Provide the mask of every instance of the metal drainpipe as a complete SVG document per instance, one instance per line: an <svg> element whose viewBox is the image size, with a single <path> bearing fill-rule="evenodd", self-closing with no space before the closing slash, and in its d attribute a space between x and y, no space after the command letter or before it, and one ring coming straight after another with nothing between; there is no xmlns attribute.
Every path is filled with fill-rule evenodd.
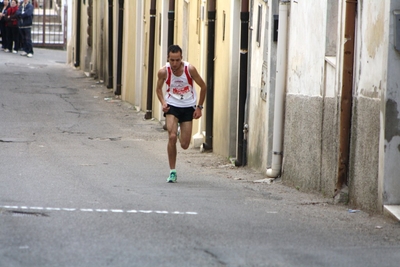
<svg viewBox="0 0 400 267"><path fill-rule="evenodd" d="M77 14L76 31L76 35L75 54L75 61L74 65L75 67L79 67L80 65L80 56L81 30L81 4L81 0L78 0L77 3Z"/></svg>
<svg viewBox="0 0 400 267"><path fill-rule="evenodd" d="M109 5L108 10L108 32L109 30L108 39L108 81L107 88L113 88L113 71L114 73L113 66L113 55L114 51L113 46L113 0L108 0Z"/></svg>
<svg viewBox="0 0 400 267"><path fill-rule="evenodd" d="M145 119L151 119L152 117L152 113L153 91L153 87L154 65L154 61L155 31L156 9L156 0L151 0L150 15L150 22L149 43L149 48L148 69L148 79L147 100L147 108L145 116Z"/></svg>
<svg viewBox="0 0 400 267"><path fill-rule="evenodd" d="M288 11L290 3L290 0L281 0L279 6L279 15L278 38L276 77L275 96L273 134L273 151L271 168L267 169L266 176L273 178L277 178L281 173L283 150L283 136L284 114L284 107L286 91L286 80L287 58L287 37Z"/></svg>
<svg viewBox="0 0 400 267"><path fill-rule="evenodd" d="M119 0L119 6L118 27L118 41L117 62L117 89L116 87L115 95L121 95L122 79L122 65L123 45L123 33L124 13L124 0Z"/></svg>
<svg viewBox="0 0 400 267"><path fill-rule="evenodd" d="M212 150L213 144L212 145L213 129L213 125L214 103L214 71L215 63L214 65L215 53L215 30L216 8L216 0L210 0L208 3L208 19L207 54L207 83L206 108L206 133L205 142L202 147L206 150Z"/></svg>
<svg viewBox="0 0 400 267"><path fill-rule="evenodd" d="M245 108L247 92L247 87L248 61L248 51L249 19L249 0L242 0L242 4L240 17L241 21L241 31L240 54L240 63L239 86L239 96L238 119L238 135L237 154L237 158L235 162L235 166L244 166L247 164L246 155L247 141L244 139L245 131L247 131L245 124L244 126L245 112Z"/></svg>
<svg viewBox="0 0 400 267"><path fill-rule="evenodd" d="M355 23L357 8L357 0L346 1L345 26L345 30L344 34L345 40L343 54L342 86L341 96L340 123L340 137L339 146L338 174L335 192L335 196L342 189L343 185L347 185L348 180L350 145L351 130L352 108L353 84L354 55L355 35Z"/></svg>
<svg viewBox="0 0 400 267"><path fill-rule="evenodd" d="M174 29L175 11L175 0L169 0L169 4L168 19L168 47L174 44Z"/></svg>

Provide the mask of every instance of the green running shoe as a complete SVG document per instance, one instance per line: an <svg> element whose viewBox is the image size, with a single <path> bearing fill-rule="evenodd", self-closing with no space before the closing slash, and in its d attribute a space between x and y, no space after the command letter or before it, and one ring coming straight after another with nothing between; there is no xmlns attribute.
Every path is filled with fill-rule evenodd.
<svg viewBox="0 0 400 267"><path fill-rule="evenodd" d="M176 183L177 181L177 173L173 171L172 171L167 179L167 183Z"/></svg>

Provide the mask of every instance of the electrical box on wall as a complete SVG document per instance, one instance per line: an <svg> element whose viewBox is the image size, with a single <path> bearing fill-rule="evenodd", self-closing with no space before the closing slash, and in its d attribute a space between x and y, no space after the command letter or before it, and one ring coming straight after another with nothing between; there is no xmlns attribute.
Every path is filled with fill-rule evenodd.
<svg viewBox="0 0 400 267"><path fill-rule="evenodd" d="M398 11L394 11L394 44L395 48L399 53L400 51L400 10L396 10Z"/></svg>

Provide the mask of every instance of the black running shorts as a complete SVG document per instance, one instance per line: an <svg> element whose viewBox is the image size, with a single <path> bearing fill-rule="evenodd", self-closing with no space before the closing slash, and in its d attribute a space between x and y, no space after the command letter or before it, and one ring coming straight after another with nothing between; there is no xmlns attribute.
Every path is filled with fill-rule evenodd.
<svg viewBox="0 0 400 267"><path fill-rule="evenodd" d="M168 114L174 115L177 119L178 117L178 122L180 123L193 120L193 114L195 110L195 108L193 107L189 107L181 108L169 105L170 108L168 112L164 113L164 117Z"/></svg>

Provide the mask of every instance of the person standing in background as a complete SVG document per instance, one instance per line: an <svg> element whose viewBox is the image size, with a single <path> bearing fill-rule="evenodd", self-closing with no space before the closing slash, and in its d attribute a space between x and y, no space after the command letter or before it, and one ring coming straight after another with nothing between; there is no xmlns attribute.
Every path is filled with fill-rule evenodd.
<svg viewBox="0 0 400 267"><path fill-rule="evenodd" d="M2 47L1 47L5 52L9 52L10 51L6 51L7 38L6 27L6 19L7 9L10 7L9 0L5 0L2 2L0 2L0 9L1 13L0 14L0 30L2 38Z"/></svg>
<svg viewBox="0 0 400 267"><path fill-rule="evenodd" d="M18 24L23 44L21 56L26 56L30 58L33 57L34 51L33 53L33 48L31 36L31 30L33 19L33 12L34 8L32 4L27 0L23 0L23 2L19 7L18 11L16 12L16 16L18 19Z"/></svg>
<svg viewBox="0 0 400 267"><path fill-rule="evenodd" d="M20 48L20 40L19 36L20 36L18 25L18 22L15 16L16 12L18 11L17 0L11 0L11 4L10 8L8 8L7 12L6 25L7 41L7 45L6 47L8 51L12 51L12 53L16 54Z"/></svg>

